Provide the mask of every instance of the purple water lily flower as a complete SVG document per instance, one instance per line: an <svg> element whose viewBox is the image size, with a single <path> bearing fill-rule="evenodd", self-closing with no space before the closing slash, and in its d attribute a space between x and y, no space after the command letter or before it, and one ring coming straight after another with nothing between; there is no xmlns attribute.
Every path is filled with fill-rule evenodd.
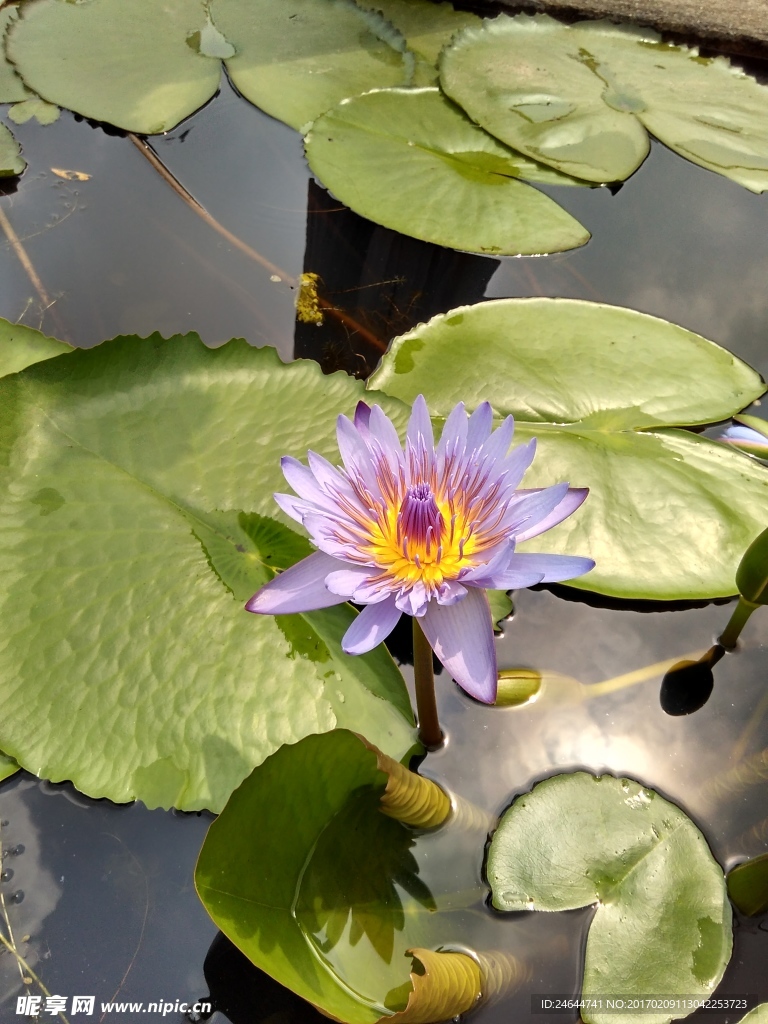
<svg viewBox="0 0 768 1024"><path fill-rule="evenodd" d="M514 589L573 578L592 569L594 561L583 557L515 552L516 545L560 523L583 503L588 490L563 483L541 489L517 489L535 454L535 440L509 451L515 424L509 415L494 432L491 407L486 401L469 417L462 402L450 413L436 448L426 402L420 395L414 403L403 448L393 424L379 407L359 403L353 421L341 414L336 430L344 468L338 468L310 450L307 466L288 456L281 461L285 477L298 496L275 494L279 507L305 527L318 550L274 578L247 602L247 611L265 614L286 614L314 610L350 600L365 607L346 632L341 645L348 654L365 654L388 636L403 612L417 617L434 652L457 683L476 699L491 704L496 696L497 672L492 620L485 589Z"/></svg>

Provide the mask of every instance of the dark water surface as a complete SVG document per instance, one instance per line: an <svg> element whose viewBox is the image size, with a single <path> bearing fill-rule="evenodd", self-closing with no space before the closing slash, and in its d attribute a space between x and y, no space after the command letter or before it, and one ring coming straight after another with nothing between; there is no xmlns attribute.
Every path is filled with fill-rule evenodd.
<svg viewBox="0 0 768 1024"><path fill-rule="evenodd" d="M0 244L0 314L86 347L116 335L196 331L212 346L239 335L256 345L273 344L286 360L299 353L364 377L391 336L440 311L487 296L548 295L599 299L662 316L719 342L768 375L768 202L655 146L649 160L614 196L606 189L547 189L592 230L593 240L581 250L551 257L496 260L444 250L379 229L344 210L309 178L297 133L265 117L227 88L201 113L151 145L170 172L218 222L252 250L245 252L192 211L128 138L108 134L65 113L53 127L14 126L30 166L15 191L0 202L38 277L34 285L10 244ZM499 648L500 666L534 668L545 680L536 701L519 708L484 708L467 699L444 675L438 678L441 717L449 736L445 749L426 758L421 770L494 817L543 776L579 767L630 775L682 806L700 826L723 867L768 850L767 759L755 760L768 746L768 614L753 616L739 650L716 665L713 697L694 715L670 718L659 706L659 690L668 662L702 654L728 618L729 606L658 610L600 607L544 590L521 592ZM96 996L95 1021L185 1020L175 1009L164 1017L100 1011L102 1000L194 1001L213 992L215 1024L294 1024L325 1019L256 971L218 935L195 896L191 873L210 818L86 800L67 785L50 786L22 773L0 786L5 900L14 932L51 994ZM531 992L577 992L589 912L497 916L485 907L481 873L484 830L464 834L447 854L437 842L416 847L422 877L435 894L470 893L456 914L456 933L467 946L508 950L529 969L529 978L514 995L476 1014L481 1024L529 1019ZM720 991L768 996L768 924L764 918L737 921L734 956ZM320 326L295 323L296 282L303 270L320 274L326 297L345 310ZM0 955L0 1022L14 1021L20 973L9 955ZM65 179L57 171L80 171L88 180ZM542 1024L570 1019L537 1017Z"/></svg>

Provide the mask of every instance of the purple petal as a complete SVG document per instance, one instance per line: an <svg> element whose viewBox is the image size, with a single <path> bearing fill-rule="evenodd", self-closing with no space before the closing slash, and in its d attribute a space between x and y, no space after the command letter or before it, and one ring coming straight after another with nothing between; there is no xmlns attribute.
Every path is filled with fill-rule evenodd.
<svg viewBox="0 0 768 1024"><path fill-rule="evenodd" d="M346 566L338 560L322 552L315 552L278 575L258 591L245 605L247 611L262 614L289 614L319 609L342 603L346 599L330 592L325 585L325 578L328 574Z"/></svg>
<svg viewBox="0 0 768 1024"><path fill-rule="evenodd" d="M453 408L446 421L436 451L437 460L443 460L446 456L455 457L456 453L463 453L466 444L467 430L467 416L464 405L461 401Z"/></svg>
<svg viewBox="0 0 768 1024"><path fill-rule="evenodd" d="M512 441L514 430L514 419L510 414L482 445L481 455L488 458L491 461L502 459L506 456Z"/></svg>
<svg viewBox="0 0 768 1024"><path fill-rule="evenodd" d="M541 524L548 521L554 511L565 499L569 489L567 482L524 493L522 497L510 504L503 521L505 529L514 534L517 541L544 532Z"/></svg>
<svg viewBox="0 0 768 1024"><path fill-rule="evenodd" d="M486 561L469 569L460 570L460 579L462 583L476 581L507 569L514 550L514 541L506 540L485 555Z"/></svg>
<svg viewBox="0 0 768 1024"><path fill-rule="evenodd" d="M369 426L371 437L376 440L382 453L392 469L396 471L402 460L402 450L397 432L393 424L379 406L374 406L371 411Z"/></svg>
<svg viewBox="0 0 768 1024"><path fill-rule="evenodd" d="M434 448L433 429L426 402L423 395L418 395L414 402L407 429L407 438L417 452L422 446L431 452Z"/></svg>
<svg viewBox="0 0 768 1024"><path fill-rule="evenodd" d="M294 495L280 493L276 493L272 496L278 505L288 516L301 523L303 522L304 517L311 508L303 499L298 498Z"/></svg>
<svg viewBox="0 0 768 1024"><path fill-rule="evenodd" d="M523 589L534 586L544 581L543 573L521 571L514 569L507 569L470 581L462 580L469 586L482 589L509 590Z"/></svg>
<svg viewBox="0 0 768 1024"><path fill-rule="evenodd" d="M466 588L462 584L455 581L447 580L440 585L437 595L437 600L440 605L451 605L464 598L467 592Z"/></svg>
<svg viewBox="0 0 768 1024"><path fill-rule="evenodd" d="M497 685L497 668L490 608L485 593L479 590L470 590L464 599L452 605L441 605L434 601L429 602L426 613L420 621L426 637L439 659L456 682L469 694L482 702L491 703L495 700Z"/></svg>
<svg viewBox="0 0 768 1024"><path fill-rule="evenodd" d="M371 414L371 409L366 403L361 400L357 404L354 415L354 426L359 429L368 428Z"/></svg>
<svg viewBox="0 0 768 1024"><path fill-rule="evenodd" d="M410 590L402 591L397 595L396 600L397 607L403 612L416 617L420 618L425 615L429 602L424 584L420 580L413 584Z"/></svg>
<svg viewBox="0 0 768 1024"><path fill-rule="evenodd" d="M371 458L371 452L356 426L342 413L337 420L337 440L343 463L348 472L360 474L369 489L377 487L376 480Z"/></svg>
<svg viewBox="0 0 768 1024"><path fill-rule="evenodd" d="M376 568L368 566L347 566L347 568L332 572L325 578L325 585L330 592L341 596L346 600L350 600L360 586L369 582L371 577L379 573Z"/></svg>
<svg viewBox="0 0 768 1024"><path fill-rule="evenodd" d="M537 443L535 438L526 443L518 446L504 459L498 465L500 472L506 473L504 484L505 490L515 490L535 457Z"/></svg>
<svg viewBox="0 0 768 1024"><path fill-rule="evenodd" d="M386 638L391 632L401 616L401 612L396 606L394 597L380 603L367 605L348 628L342 640L342 648L347 654L356 655L363 654L371 650Z"/></svg>
<svg viewBox="0 0 768 1024"><path fill-rule="evenodd" d="M309 468L323 491L332 495L335 490L351 497L353 493L347 478L334 466L326 459L310 449L307 454Z"/></svg>
<svg viewBox="0 0 768 1024"><path fill-rule="evenodd" d="M491 405L486 400L473 412L469 418L467 433L467 448L470 452L477 449L487 441L491 433L493 421L493 415Z"/></svg>
<svg viewBox="0 0 768 1024"><path fill-rule="evenodd" d="M393 587L390 579L383 577L378 569L378 575L372 576L360 583L352 595L352 600L359 604L373 604L382 602L393 595Z"/></svg>
<svg viewBox="0 0 768 1024"><path fill-rule="evenodd" d="M281 459L281 468L288 483L301 498L314 503L325 509L331 510L335 509L337 504L333 498L329 497L321 487L311 470L293 457L286 456Z"/></svg>
<svg viewBox="0 0 768 1024"><path fill-rule="evenodd" d="M516 532L516 541L521 542L536 536L557 525L579 508L586 498L589 492L589 488L569 488L562 500L550 513L541 519L538 523L530 525L520 532Z"/></svg>
<svg viewBox="0 0 768 1024"><path fill-rule="evenodd" d="M595 565L594 560L585 557L536 553L515 553L512 558L510 564L510 572L541 574L540 582L557 582L573 578L590 571ZM527 586L532 584L523 584Z"/></svg>

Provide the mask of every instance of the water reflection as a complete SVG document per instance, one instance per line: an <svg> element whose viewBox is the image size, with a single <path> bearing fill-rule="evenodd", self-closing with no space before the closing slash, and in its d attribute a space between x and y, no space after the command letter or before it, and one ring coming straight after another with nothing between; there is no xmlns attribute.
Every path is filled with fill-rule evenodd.
<svg viewBox="0 0 768 1024"><path fill-rule="evenodd" d="M24 979L29 977L27 966L40 971L39 961L46 958L46 945L41 939L44 923L61 899L62 887L43 860L44 842L24 795L33 783L27 781L16 785L0 802L0 848L2 855L0 878L0 931L24 960L24 965L6 948L5 955L0 956L0 1003L8 1001L23 989L39 995L35 984L25 984Z"/></svg>
<svg viewBox="0 0 768 1024"><path fill-rule="evenodd" d="M339 369L362 378L372 373L392 337L404 333L417 324L458 305L480 301L499 260L445 249L398 233L375 224L342 206L323 188L310 179L307 200L307 228L304 271L319 278L319 292L332 312L313 322L296 322L294 356L315 358L327 373Z"/></svg>
<svg viewBox="0 0 768 1024"><path fill-rule="evenodd" d="M768 372L768 354L764 342L764 326L768 312L768 294L762 286L768 272L768 253L764 243L768 226L768 205L765 196L755 195L720 176L688 163L655 141L649 157L616 196L603 189L542 188L590 229L593 239L581 249L540 259L503 260L487 288L487 297L538 295L591 299L632 308L673 321L727 347L766 376Z"/></svg>
<svg viewBox="0 0 768 1024"><path fill-rule="evenodd" d="M690 714L701 709L711 696L714 686L713 668L726 652L720 644L716 644L698 660L685 660L675 663L663 676L660 694L660 705L668 715L677 716Z"/></svg>

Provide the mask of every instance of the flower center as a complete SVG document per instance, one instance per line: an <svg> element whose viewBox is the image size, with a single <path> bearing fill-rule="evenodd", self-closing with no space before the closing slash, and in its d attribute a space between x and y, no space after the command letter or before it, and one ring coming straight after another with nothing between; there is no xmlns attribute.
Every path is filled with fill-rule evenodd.
<svg viewBox="0 0 768 1024"><path fill-rule="evenodd" d="M420 561L431 560L437 551L445 531L445 523L433 493L427 483L419 483L409 488L406 494L397 517L397 536L398 544L409 559L418 565Z"/></svg>

